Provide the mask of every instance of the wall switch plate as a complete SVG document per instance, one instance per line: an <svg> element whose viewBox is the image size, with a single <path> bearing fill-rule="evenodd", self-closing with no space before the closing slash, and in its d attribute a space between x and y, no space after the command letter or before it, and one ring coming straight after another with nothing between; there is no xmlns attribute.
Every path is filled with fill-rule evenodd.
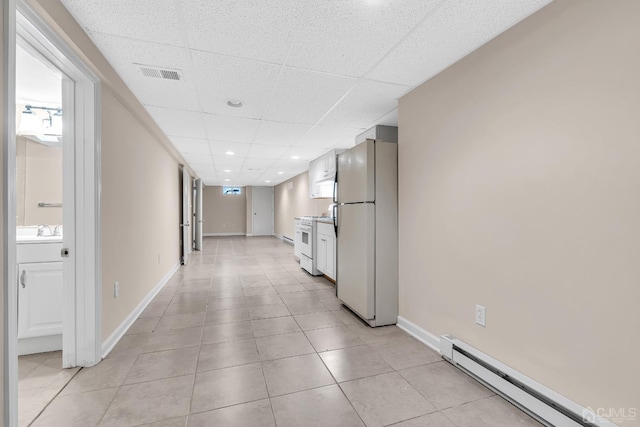
<svg viewBox="0 0 640 427"><path fill-rule="evenodd" d="M475 314L476 320L476 324L477 324L483 327L486 327L486 309L485 307L480 305L476 305L475 311L476 315Z"/></svg>
<svg viewBox="0 0 640 427"><path fill-rule="evenodd" d="M119 295L119 282L117 281L115 281L114 286L114 298L117 298Z"/></svg>

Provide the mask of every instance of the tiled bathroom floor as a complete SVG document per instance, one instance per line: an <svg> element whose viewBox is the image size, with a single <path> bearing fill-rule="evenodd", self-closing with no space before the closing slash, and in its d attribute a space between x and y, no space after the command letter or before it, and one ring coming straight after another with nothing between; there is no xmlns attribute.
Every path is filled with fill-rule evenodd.
<svg viewBox="0 0 640 427"><path fill-rule="evenodd" d="M106 359L97 366L80 370L34 422L32 426L134 426L175 427L230 426L370 426L491 427L541 426L528 416L445 362L435 353L394 326L373 329L366 326L339 304L330 282L305 274L294 260L292 247L275 238L207 238L204 251L192 255L189 266L180 269L148 307Z"/></svg>

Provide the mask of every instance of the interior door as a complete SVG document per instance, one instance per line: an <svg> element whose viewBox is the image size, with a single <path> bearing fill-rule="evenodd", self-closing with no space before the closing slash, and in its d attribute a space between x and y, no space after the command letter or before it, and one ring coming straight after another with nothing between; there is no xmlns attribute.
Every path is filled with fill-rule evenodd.
<svg viewBox="0 0 640 427"><path fill-rule="evenodd" d="M202 243L203 235L203 187L201 178L195 181L195 225L195 249L200 251L202 250L203 242Z"/></svg>
<svg viewBox="0 0 640 427"><path fill-rule="evenodd" d="M274 231L274 216L273 187L252 187L252 213L253 235L273 235Z"/></svg>
<svg viewBox="0 0 640 427"><path fill-rule="evenodd" d="M182 229L182 237L181 241L182 251L182 265L188 265L189 249L191 244L190 233L189 210L189 196L190 184L189 186L190 176L186 167L187 166L182 166L182 223L179 225Z"/></svg>
<svg viewBox="0 0 640 427"><path fill-rule="evenodd" d="M338 206L338 253L337 295L340 300L365 319L373 319L375 315L374 305L375 301L375 206L371 203L342 205Z"/></svg>

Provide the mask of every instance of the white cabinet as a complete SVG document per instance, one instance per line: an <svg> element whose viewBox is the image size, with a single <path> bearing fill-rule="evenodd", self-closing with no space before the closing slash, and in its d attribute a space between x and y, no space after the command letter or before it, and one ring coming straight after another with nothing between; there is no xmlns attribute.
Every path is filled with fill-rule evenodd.
<svg viewBox="0 0 640 427"><path fill-rule="evenodd" d="M39 263L26 263L18 264L18 338L30 338L62 334L63 318L63 267L62 262L41 262Z"/></svg>
<svg viewBox="0 0 640 427"><path fill-rule="evenodd" d="M333 225L328 223L318 222L317 227L316 245L317 269L333 280L336 278L336 242L334 229Z"/></svg>
<svg viewBox="0 0 640 427"><path fill-rule="evenodd" d="M336 156L345 150L332 150L309 163L309 198L328 198L333 196L333 184L337 166Z"/></svg>

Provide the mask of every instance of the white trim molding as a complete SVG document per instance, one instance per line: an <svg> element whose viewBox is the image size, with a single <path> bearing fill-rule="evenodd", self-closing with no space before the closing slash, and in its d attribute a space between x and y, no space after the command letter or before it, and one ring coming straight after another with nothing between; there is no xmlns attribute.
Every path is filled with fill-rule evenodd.
<svg viewBox="0 0 640 427"><path fill-rule="evenodd" d="M398 316L398 321L397 326L423 343L433 350L440 354L440 337L437 336L423 329L414 323L405 318L401 316Z"/></svg>
<svg viewBox="0 0 640 427"><path fill-rule="evenodd" d="M124 320L116 329L102 344L101 348L102 358L106 357L125 334L148 305L178 270L182 263L178 262L159 282L145 297L138 305Z"/></svg>

